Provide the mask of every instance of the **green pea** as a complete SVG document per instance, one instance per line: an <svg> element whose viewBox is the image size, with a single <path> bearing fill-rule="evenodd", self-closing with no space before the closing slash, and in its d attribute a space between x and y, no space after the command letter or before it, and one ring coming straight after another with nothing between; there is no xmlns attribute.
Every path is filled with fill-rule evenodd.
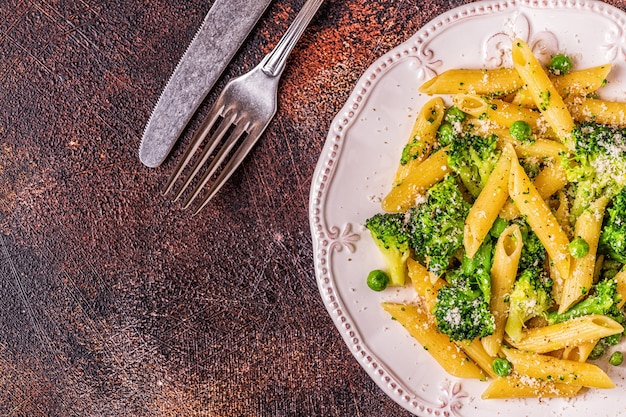
<svg viewBox="0 0 626 417"><path fill-rule="evenodd" d="M557 54L549 61L548 68L549 72L557 76L566 74L568 72L572 69L573 65L571 58L564 54Z"/></svg>
<svg viewBox="0 0 626 417"><path fill-rule="evenodd" d="M581 258L587 255L589 251L589 244L583 238L579 236L570 242L568 246L568 249L571 255L575 258Z"/></svg>
<svg viewBox="0 0 626 417"><path fill-rule="evenodd" d="M609 359L609 363L614 366L618 366L622 364L624 360L624 356L622 352L618 351L614 351L616 352L612 353Z"/></svg>
<svg viewBox="0 0 626 417"><path fill-rule="evenodd" d="M492 368L496 375L501 377L505 377L511 374L513 368L511 362L504 358L495 358L492 362Z"/></svg>
<svg viewBox="0 0 626 417"><path fill-rule="evenodd" d="M389 279L388 274L381 270L372 270L367 277L367 284L369 288L375 291L381 291L385 289L389 283Z"/></svg>
<svg viewBox="0 0 626 417"><path fill-rule="evenodd" d="M509 129L511 136L515 139L523 143L532 142L532 129L529 123L522 120L519 120L512 123Z"/></svg>

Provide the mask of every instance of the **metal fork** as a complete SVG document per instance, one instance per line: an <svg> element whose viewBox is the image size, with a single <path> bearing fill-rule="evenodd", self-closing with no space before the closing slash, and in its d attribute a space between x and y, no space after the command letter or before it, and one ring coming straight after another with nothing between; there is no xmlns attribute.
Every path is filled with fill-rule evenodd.
<svg viewBox="0 0 626 417"><path fill-rule="evenodd" d="M183 204L185 210L192 204L215 175L218 176L208 187L196 207L194 214L198 213L210 201L238 167L270 123L277 110L277 96L279 81L289 55L324 0L307 0L295 19L274 49L250 72L232 80L227 84L196 132L166 184L163 193L165 195L170 192L204 141L209 136L202 151L191 168L189 173L172 200L177 202L213 154L213 159ZM221 141L222 147L216 151ZM223 166L221 172L216 172Z"/></svg>

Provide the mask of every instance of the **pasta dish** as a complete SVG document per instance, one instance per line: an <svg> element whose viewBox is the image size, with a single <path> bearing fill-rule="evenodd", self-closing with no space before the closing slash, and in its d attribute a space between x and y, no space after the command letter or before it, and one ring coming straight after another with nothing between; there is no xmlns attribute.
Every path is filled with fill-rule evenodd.
<svg viewBox="0 0 626 417"><path fill-rule="evenodd" d="M603 100L597 94L606 83L611 64L579 69L570 57L559 53L543 64L522 39L513 40L511 54L513 68L447 70L420 86L421 93L432 96L417 116L380 213L368 219L365 224L384 257L385 267L370 273L367 285L379 292L390 286L412 286L417 296L418 303L382 303L382 307L415 338L449 374L457 377L490 380L482 398L543 397L572 397L588 389L612 389L615 385L595 359L606 358L610 366L622 364L623 356L618 347L623 336L625 316L622 310L626 293L626 103Z"/></svg>

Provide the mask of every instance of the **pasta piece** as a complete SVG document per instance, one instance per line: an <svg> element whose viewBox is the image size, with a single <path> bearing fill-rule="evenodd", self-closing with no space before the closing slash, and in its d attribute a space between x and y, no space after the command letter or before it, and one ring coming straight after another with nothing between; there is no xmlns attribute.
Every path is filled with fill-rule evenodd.
<svg viewBox="0 0 626 417"><path fill-rule="evenodd" d="M473 258L492 226L500 211L509 197L508 190L508 184L511 162L515 152L511 146L506 146L503 150L501 155L494 169L490 175L485 185L472 206L465 221L464 234L464 243L466 254L469 258Z"/></svg>
<svg viewBox="0 0 626 417"><path fill-rule="evenodd" d="M480 95L504 95L515 91L521 87L524 83L520 78L517 72L511 68L502 68L500 69L468 70L462 69L454 69L448 70L436 76L422 85L419 89L419 91L430 95L435 94L447 94L470 93Z"/></svg>
<svg viewBox="0 0 626 417"><path fill-rule="evenodd" d="M565 277L569 276L570 262L570 256L567 248L569 240L556 218L526 174L516 158L514 158L511 164L511 169L509 187L509 193L516 206L522 215L526 216L527 221L545 248L552 261L558 270L561 276Z"/></svg>
<svg viewBox="0 0 626 417"><path fill-rule="evenodd" d="M536 103L534 99L526 86L524 86L516 92L511 102L514 104L525 107L531 109L536 109Z"/></svg>
<svg viewBox="0 0 626 417"><path fill-rule="evenodd" d="M466 113L476 118L480 118L482 116L487 113L488 109L487 101L480 96L475 94L470 94L464 93L453 96L452 100L454 105L461 110Z"/></svg>
<svg viewBox="0 0 626 417"><path fill-rule="evenodd" d="M550 79L558 93L564 98L572 96L586 96L596 91L606 83L606 79L612 68L612 64L607 64L576 71L573 71L561 76L550 76ZM516 94L512 102L516 104L528 107L535 107L535 103L527 88L522 87Z"/></svg>
<svg viewBox="0 0 626 417"><path fill-rule="evenodd" d="M396 172L394 183L398 184L402 182L411 171L415 169L424 160L429 156L436 142L436 135L445 113L445 106L442 98L436 97L427 102L418 114L413 126L408 143L403 151L403 159L405 152L411 155L412 159L400 164Z"/></svg>
<svg viewBox="0 0 626 417"><path fill-rule="evenodd" d="M573 232L570 221L570 211L569 202L565 190L562 189L557 192L558 204L555 211L555 216L566 234L572 238ZM560 298L554 297L558 300Z"/></svg>
<svg viewBox="0 0 626 417"><path fill-rule="evenodd" d="M512 55L513 63L515 68L526 85L538 108L559 138L564 142L568 141L571 132L574 126L574 122L562 98L550 80L548 76L528 46L523 40L516 38L513 43Z"/></svg>
<svg viewBox="0 0 626 417"><path fill-rule="evenodd" d="M403 304L398 304L385 302L381 305L392 317L407 329L407 330L432 356L450 375L463 378L484 379L485 375L481 369L455 344L445 335L438 332L427 312L415 306Z"/></svg>
<svg viewBox="0 0 626 417"><path fill-rule="evenodd" d="M451 170L447 163L448 158L447 151L448 147L444 147L431 155L410 172L401 183L394 186L382 202L382 207L385 212L404 212L414 204L417 197L422 194L429 188L443 179Z"/></svg>
<svg viewBox="0 0 626 417"><path fill-rule="evenodd" d="M506 377L499 377L493 380L489 386L483 393L481 397L484 399L525 398L545 398L568 397L574 397L581 391L582 387L550 381L541 380L514 373Z"/></svg>
<svg viewBox="0 0 626 417"><path fill-rule="evenodd" d="M565 170L561 164L557 162L546 165L533 180L533 183L539 192L543 199L547 199L565 187L568 181Z"/></svg>
<svg viewBox="0 0 626 417"><path fill-rule="evenodd" d="M432 311L436 301L436 296L438 291L445 283L443 279L428 271L426 267L410 257L407 261L408 275L417 294L423 297L428 312Z"/></svg>
<svg viewBox="0 0 626 417"><path fill-rule="evenodd" d="M542 198L546 200L554 194L565 187L567 180L566 174L564 168L558 163L553 163L548 165L537 175L533 181L533 184ZM512 201L508 201L501 210L500 216L506 219L513 219L519 216L519 211ZM558 224L562 224L560 220Z"/></svg>
<svg viewBox="0 0 626 417"><path fill-rule="evenodd" d="M573 118L578 122L589 121L594 121L601 124L608 124L622 127L626 127L626 103L609 101L599 99L585 98L575 98L567 100L567 106Z"/></svg>
<svg viewBox="0 0 626 417"><path fill-rule="evenodd" d="M598 341L594 340L593 341L582 343L580 345L563 349L561 359L573 360L574 361L585 362L588 358Z"/></svg>
<svg viewBox="0 0 626 417"><path fill-rule="evenodd" d="M575 226L574 235L585 240L589 247L588 253L584 257L572 259L571 274L568 278L554 284L562 287L557 291L560 295L559 304L559 313L563 313L584 296L591 288L593 281L596 263L596 255L605 209L609 199L602 197L597 200L577 218Z"/></svg>
<svg viewBox="0 0 626 417"><path fill-rule="evenodd" d="M521 350L526 350L538 353L545 353L555 351L564 348L576 346L592 341L596 341L602 338L623 332L624 328L614 320L606 316L600 315L587 315L556 324L528 329L524 331L523 336L520 341L516 342L505 336L507 342L512 346Z"/></svg>
<svg viewBox="0 0 626 417"><path fill-rule="evenodd" d="M600 88L606 84L607 77L613 67L610 63L602 65L575 71L572 71L561 76L550 77L556 89L563 98L571 96L585 96L595 92Z"/></svg>
<svg viewBox="0 0 626 417"><path fill-rule="evenodd" d="M589 363L569 360L559 359L549 355L543 355L531 352L524 352L514 349L503 349L505 356L513 365L513 367L518 374L527 376L534 378L585 387L606 389L615 387L614 382L596 365Z"/></svg>
<svg viewBox="0 0 626 417"><path fill-rule="evenodd" d="M471 94L460 94L453 97L453 102L455 106L474 117L486 119L500 126L508 128L516 121L526 121L532 128L533 132L540 134L544 137L554 137L554 133L547 129L544 120L539 112L501 100L491 99L489 100L479 96Z"/></svg>
<svg viewBox="0 0 626 417"><path fill-rule="evenodd" d="M514 224L507 227L501 234L496 244L491 272L491 293L490 308L491 312L494 316L495 326L494 334L484 337L481 341L486 352L490 355L495 357L500 350L503 339L505 326L508 315L508 305L507 296L510 292L512 288L517 274L518 264L523 244L521 231L518 225Z"/></svg>
<svg viewBox="0 0 626 417"><path fill-rule="evenodd" d="M494 129L489 132L496 134L498 137L500 147L502 147L506 144L511 144L514 148L519 158L523 158L534 157L544 159L558 159L567 152L567 148L560 142L555 140L550 139L538 138L531 143L522 143L514 139L506 129Z"/></svg>
<svg viewBox="0 0 626 417"><path fill-rule="evenodd" d="M493 371L492 363L496 356L490 354L485 350L483 345L480 340L477 338L468 344L467 341L461 341L455 342L467 355L471 359L490 377L494 379L498 375Z"/></svg>

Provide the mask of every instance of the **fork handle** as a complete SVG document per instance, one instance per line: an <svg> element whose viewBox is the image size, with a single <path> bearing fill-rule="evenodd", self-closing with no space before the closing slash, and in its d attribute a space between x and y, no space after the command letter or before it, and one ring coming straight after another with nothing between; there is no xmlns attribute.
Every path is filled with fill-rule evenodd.
<svg viewBox="0 0 626 417"><path fill-rule="evenodd" d="M309 24L324 0L307 0L303 7L276 46L260 63L263 72L267 75L273 77L277 77L282 73L289 55Z"/></svg>

